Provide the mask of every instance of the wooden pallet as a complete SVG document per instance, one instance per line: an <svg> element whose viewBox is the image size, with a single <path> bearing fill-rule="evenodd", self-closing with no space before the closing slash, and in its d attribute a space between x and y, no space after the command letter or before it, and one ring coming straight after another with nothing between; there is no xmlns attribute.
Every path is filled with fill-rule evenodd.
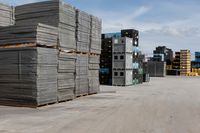
<svg viewBox="0 0 200 133"><path fill-rule="evenodd" d="M76 95L76 99L77 98L88 96L88 94L79 94L81 95Z"/></svg>

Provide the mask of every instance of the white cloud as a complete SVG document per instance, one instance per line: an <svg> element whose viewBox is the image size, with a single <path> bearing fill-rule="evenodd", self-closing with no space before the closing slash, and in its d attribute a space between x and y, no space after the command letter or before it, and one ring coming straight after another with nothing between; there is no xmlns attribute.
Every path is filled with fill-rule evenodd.
<svg viewBox="0 0 200 133"><path fill-rule="evenodd" d="M118 32L122 29L127 28L134 28L139 30L141 35L140 38L140 45L143 50L144 51L149 54L152 53L153 50L156 46L161 45L165 45L177 51L177 50L184 49L191 49L192 52L200 50L200 43L199 45L200 39L199 40L200 34L200 15L196 12L195 12L189 16L180 17L173 19L170 21L163 22L151 21L152 22L147 21L143 21L137 18L144 16L143 15L147 16L149 11L153 10L153 8L143 6L141 7L132 11L125 10L121 12L101 12L100 10L100 13L96 12L96 14L102 17L103 21L103 32ZM165 16L169 17L170 20L170 16Z"/></svg>

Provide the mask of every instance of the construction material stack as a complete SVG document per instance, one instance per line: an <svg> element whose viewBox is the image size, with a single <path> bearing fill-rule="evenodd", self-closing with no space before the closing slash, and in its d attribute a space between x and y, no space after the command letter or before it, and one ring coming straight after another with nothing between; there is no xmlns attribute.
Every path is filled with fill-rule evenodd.
<svg viewBox="0 0 200 133"><path fill-rule="evenodd" d="M39 23L38 24L22 25L15 25L6 27L2 27L0 30L0 46L8 45L25 44L30 45L30 43L40 46L53 47L57 47L58 33L58 28L51 26Z"/></svg>
<svg viewBox="0 0 200 133"><path fill-rule="evenodd" d="M76 41L77 51L81 52L85 52L88 53L89 51L90 40L91 24L91 18L89 14L85 12L78 10L76 12L76 18L77 22L76 20L77 25L76 30Z"/></svg>
<svg viewBox="0 0 200 133"><path fill-rule="evenodd" d="M76 12L75 8L59 0L55 0L57 1L48 1L35 3L18 6L16 8L15 19L16 17L16 25L27 25L41 23L53 26L58 27L59 33L59 43L58 45L60 49L71 50L76 50L75 32L76 26Z"/></svg>
<svg viewBox="0 0 200 133"><path fill-rule="evenodd" d="M92 15L91 16L91 34L90 38L91 36L90 41L91 39L90 46L90 53L99 54L101 54L101 39L102 25L101 27L102 23L101 19L98 18Z"/></svg>
<svg viewBox="0 0 200 133"><path fill-rule="evenodd" d="M166 75L166 62L162 61L148 61L148 70L150 77L165 77Z"/></svg>
<svg viewBox="0 0 200 133"><path fill-rule="evenodd" d="M89 83L88 70L89 50L90 40L91 20L90 15L85 12L78 10L76 10L76 47L77 47L76 51L80 53L77 54L76 69L76 83L75 94L76 96L87 95L89 90Z"/></svg>
<svg viewBox="0 0 200 133"><path fill-rule="evenodd" d="M133 50L132 48L133 54L132 53L133 70L133 84L139 84L143 83L143 69L144 55L142 55L142 53L139 47L139 32L138 30L130 29L123 29L125 30L121 30L121 33L122 37L128 37L132 38L132 44Z"/></svg>
<svg viewBox="0 0 200 133"><path fill-rule="evenodd" d="M99 92L100 90L99 72L100 68L100 63L101 45L101 37L102 27L102 23L101 19L98 18L92 15L90 16L91 24L90 36L89 55L89 88L89 94L94 94Z"/></svg>
<svg viewBox="0 0 200 133"><path fill-rule="evenodd" d="M76 51L76 42L75 38L76 24L76 11L74 7L63 2L58 0L59 1L47 1L29 4L18 6L16 8L16 24L17 26L34 24L41 23L42 23L58 27L58 41L57 45L58 53L58 80L57 95L58 101L63 101L70 100L74 98L75 80L75 69L76 53L70 53L68 52Z"/></svg>
<svg viewBox="0 0 200 133"><path fill-rule="evenodd" d="M189 74L190 74L191 70L191 55L190 50L181 50L180 53L180 74L181 76L185 76Z"/></svg>
<svg viewBox="0 0 200 133"><path fill-rule="evenodd" d="M14 17L15 18L14 16L15 8L10 6L5 5L0 3L0 27L12 25L13 25L15 21Z"/></svg>
<svg viewBox="0 0 200 133"><path fill-rule="evenodd" d="M113 70L112 81L112 85L120 86L124 86L133 85L132 80L133 74L132 76L133 71L132 66L132 54L133 56L132 47L132 38L122 37L124 38L113 39L113 51L112 49L113 55Z"/></svg>
<svg viewBox="0 0 200 133"><path fill-rule="evenodd" d="M112 37L106 37L106 35L104 34L102 34L102 50L100 58L100 84L105 85L112 85L112 60L113 56L112 51L112 43L113 45L112 41L113 41Z"/></svg>
<svg viewBox="0 0 200 133"><path fill-rule="evenodd" d="M89 90L89 86L88 71L88 58L89 58L88 54L77 54L76 67L76 82L75 95L78 96L87 95Z"/></svg>
<svg viewBox="0 0 200 133"><path fill-rule="evenodd" d="M59 102L70 100L74 99L75 81L75 77L76 69L75 71L76 63L76 54L67 53L65 52L59 51L58 54L58 80L57 97Z"/></svg>
<svg viewBox="0 0 200 133"><path fill-rule="evenodd" d="M196 60L192 61L192 68L195 69L200 69L200 52L195 52L195 59Z"/></svg>
<svg viewBox="0 0 200 133"><path fill-rule="evenodd" d="M95 54L90 54L89 57L89 94L94 94L99 92L100 90L100 86L99 75L100 65L99 67L100 61L100 56Z"/></svg>
<svg viewBox="0 0 200 133"><path fill-rule="evenodd" d="M57 102L57 50L54 48L57 44L58 29L54 27L40 24L33 26L29 26L32 28L28 28L25 26L15 26L0 28L0 34L6 36L1 36L0 47L0 51L1 59L0 63L1 69L0 76L1 74L0 85L0 102L3 104L10 104L30 106L38 106ZM52 38L52 40L47 40L44 38ZM4 37L8 37L7 39Z"/></svg>
<svg viewBox="0 0 200 133"><path fill-rule="evenodd" d="M144 68L145 55L143 55L139 47L139 31L132 29L124 29L126 30L121 30L121 32L113 33L102 34L102 53L100 59L100 83L104 85L115 85L122 86L139 84L144 82L148 82L149 80L148 66L146 63L145 68L145 72L143 66ZM132 74L132 78L128 77ZM128 81L131 80L131 83Z"/></svg>
<svg viewBox="0 0 200 133"><path fill-rule="evenodd" d="M168 75L172 75L176 76L180 75L180 52L175 52L175 57L172 63L172 69L170 72L168 69L167 74Z"/></svg>
<svg viewBox="0 0 200 133"><path fill-rule="evenodd" d="M173 51L165 46L158 46L153 52L153 58L152 56L148 62L148 64L149 70L148 68L150 75L150 77L165 77L167 73L168 74L170 75L173 74L175 75L178 74L178 71L174 70L173 67Z"/></svg>
<svg viewBox="0 0 200 133"><path fill-rule="evenodd" d="M71 100L78 96L93 94L99 92L99 55L101 52L101 30L101 20L93 16L79 10L77 10L73 7L59 0L55 1L48 1L29 4L18 6L16 8L16 25L0 28L0 46L1 62L0 60L1 67L0 76L2 77L0 81L0 102L5 103L17 103L21 105L38 106L59 102ZM0 19L0 23L3 23L3 19Z"/></svg>
<svg viewBox="0 0 200 133"><path fill-rule="evenodd" d="M150 76L148 70L148 63L147 62L143 62L143 82L149 82L150 80Z"/></svg>

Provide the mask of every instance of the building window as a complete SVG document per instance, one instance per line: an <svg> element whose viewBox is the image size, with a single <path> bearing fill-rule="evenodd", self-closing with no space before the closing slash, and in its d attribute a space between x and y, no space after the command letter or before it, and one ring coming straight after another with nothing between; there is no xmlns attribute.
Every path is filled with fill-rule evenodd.
<svg viewBox="0 0 200 133"><path fill-rule="evenodd" d="M114 59L117 60L118 58L118 56L114 56Z"/></svg>
<svg viewBox="0 0 200 133"><path fill-rule="evenodd" d="M122 56L121 54L120 59L123 60L124 58L123 54Z"/></svg>

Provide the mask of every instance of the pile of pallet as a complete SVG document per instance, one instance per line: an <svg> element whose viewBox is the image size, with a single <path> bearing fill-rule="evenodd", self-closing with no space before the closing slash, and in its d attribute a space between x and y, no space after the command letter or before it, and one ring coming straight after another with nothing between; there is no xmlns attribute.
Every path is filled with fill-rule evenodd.
<svg viewBox="0 0 200 133"><path fill-rule="evenodd" d="M8 6L0 3L0 27L12 25L14 24L14 7Z"/></svg>
<svg viewBox="0 0 200 133"><path fill-rule="evenodd" d="M29 4L18 6L16 8L16 25L0 28L0 46L1 50L0 52L2 60L0 62L2 69L0 73L0 77L4 77L0 82L0 101L4 103L17 103L23 105L38 106L58 102L70 100L83 95L94 94L99 92L99 55L101 52L101 41L96 41L101 39L101 20L96 18L95 21L92 16L69 5L60 1L48 1ZM91 50L91 46L97 46L96 51ZM92 25L92 19L95 23L95 29ZM11 77L12 81L9 81L9 77ZM6 60L11 60L6 63Z"/></svg>

